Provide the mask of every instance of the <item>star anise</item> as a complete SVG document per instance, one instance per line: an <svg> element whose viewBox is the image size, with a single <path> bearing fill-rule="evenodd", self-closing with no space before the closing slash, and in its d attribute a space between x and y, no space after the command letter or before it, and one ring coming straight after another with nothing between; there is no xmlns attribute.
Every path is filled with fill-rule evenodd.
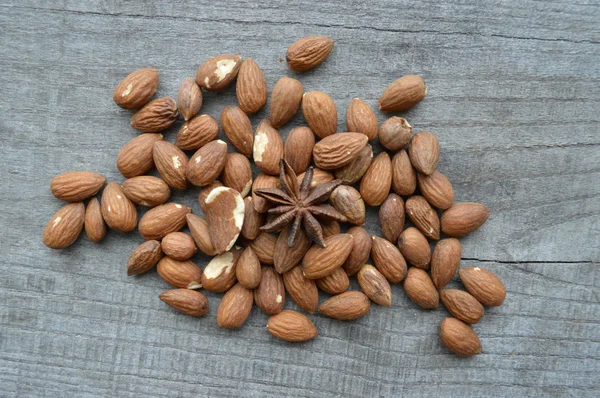
<svg viewBox="0 0 600 398"><path fill-rule="evenodd" d="M258 189L254 191L258 196L278 205L267 212L276 216L273 220L260 228L262 231L271 232L280 231L293 222L288 240L288 246L293 246L301 225L312 240L321 247L325 247L322 227L317 218L329 220L346 221L346 218L330 205L322 203L328 200L333 190L341 184L342 180L336 180L319 185L312 189L310 187L313 175L313 168L311 167L306 171L302 182L299 188L296 174L285 160L280 159L280 181L282 189L270 188Z"/></svg>

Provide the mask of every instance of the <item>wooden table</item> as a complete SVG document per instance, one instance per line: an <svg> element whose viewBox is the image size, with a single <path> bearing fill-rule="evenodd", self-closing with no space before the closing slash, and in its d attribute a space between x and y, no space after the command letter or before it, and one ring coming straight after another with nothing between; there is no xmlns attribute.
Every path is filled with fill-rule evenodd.
<svg viewBox="0 0 600 398"><path fill-rule="evenodd" d="M0 396L108 396L112 397L209 396L359 396L590 396L600 395L600 89L600 9L597 0L557 1L354 1L227 1L104 2L5 0L0 7L0 117L2 154L0 269ZM129 72L148 65L160 69L159 96L175 96L181 79L194 75L199 64L213 55L230 52L255 59L263 69L270 89L282 75L299 78L306 89L329 92L338 106L340 132L345 130L345 111L351 98L360 97L374 108L387 83L404 74L417 73L427 81L430 93L420 105L403 114L418 131L426 130L438 135L441 146L440 170L453 182L457 201L480 201L492 209L485 227L463 240L463 266L481 265L500 275L509 291L504 306L487 310L482 322L474 327L483 344L483 354L470 359L457 358L442 347L436 333L446 310L423 311L407 299L400 285L393 287L394 305L389 309L374 305L368 315L351 324L314 316L320 335L307 344L285 344L265 332L266 316L255 308L242 330L220 330L214 320L221 295L207 293L212 312L200 320L178 314L156 298L167 287L154 272L138 277L126 277L127 256L142 240L139 235L111 232L99 246L82 237L68 250L52 251L41 244L41 230L61 204L48 190L52 176L71 169L94 170L114 181L123 181L114 164L119 149L138 133L129 127L130 113L115 106L110 97L115 84ZM281 61L289 44L302 36L321 34L335 38L335 47L325 64L308 73L295 74ZM220 95L206 94L202 112L217 117L224 105L236 103L234 88ZM171 196L197 211L198 188ZM368 231L380 231L375 212L369 213ZM305 123L300 114L280 132ZM267 108L251 118L254 126L269 113ZM180 124L165 133L171 142ZM376 111L380 123L388 116ZM197 256L199 265L209 259Z"/></svg>

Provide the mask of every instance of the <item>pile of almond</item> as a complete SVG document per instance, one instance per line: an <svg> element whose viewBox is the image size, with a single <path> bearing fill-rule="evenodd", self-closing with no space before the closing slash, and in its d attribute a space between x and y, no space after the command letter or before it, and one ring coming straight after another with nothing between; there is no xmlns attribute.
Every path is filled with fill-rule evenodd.
<svg viewBox="0 0 600 398"><path fill-rule="evenodd" d="M159 83L158 70L147 68L132 72L117 85L112 99L122 108L135 110L130 125L143 133L123 146L115 163L126 181L106 183L104 176L93 172L71 171L56 176L49 185L54 196L69 203L52 216L43 233L43 243L58 250L74 243L84 228L90 241L101 242L108 228L123 232L137 230L145 242L133 251L126 266L129 275L143 274L156 266L159 277L175 288L161 293L158 298L186 315L201 316L209 312L208 300L198 289L225 293L217 311L217 324L224 328L240 328L255 304L269 316L267 331L286 341L307 341L319 334L313 322L301 312L283 309L287 293L299 308L311 314L316 312L340 320L354 320L368 313L371 303L389 307L393 304L391 285L402 282L407 296L424 309L437 308L440 300L452 316L440 323L441 342L456 354L467 356L481 353L481 341L469 325L481 321L485 306L499 306L505 298L506 288L496 275L480 267L459 269L462 247L457 239L478 229L487 220L490 209L479 203L455 203L451 182L437 170L440 148L437 138L426 131L415 134L406 119L394 115L380 124L368 104L355 97L346 111L347 132L337 132L338 109L329 95L319 91L305 92L300 81L283 76L271 90L270 115L253 129L249 116L267 103L268 88L261 68L252 59L226 53L208 60L200 66L195 77L182 80L177 98L152 99ZM290 176L279 172L285 163L300 182L313 162L315 166L310 186L326 202L313 212L322 230L323 245L316 245L302 228L288 242L291 228L285 227L276 235L260 229L291 206L278 208L255 191L288 186ZM407 75L389 84L378 101L381 111L396 112L412 108L426 96L427 88L421 76ZM335 44L329 37L306 37L290 45L286 58L290 69L307 72L325 60ZM202 113L203 91L218 92L227 89L235 80L238 104L224 107L218 120ZM198 198L202 216L183 204L167 203L172 189L183 190L190 184L203 187ZM382 237L368 234L364 227L367 206L378 206ZM278 130L293 118L300 109L308 125L290 130L284 143ZM185 121L171 144L160 133L178 120L180 114ZM190 259L198 251L214 258L202 269ZM457 272L466 290L445 288ZM384 150L375 157L370 143L378 138ZM356 275L361 291L349 291L350 277ZM330 209L344 222L319 217ZM319 290L332 296L319 305ZM336 180L336 189L325 193L325 185ZM150 208L139 220L137 206ZM253 178L252 161L261 173ZM217 138L221 128L229 143ZM161 178L146 174L156 168ZM404 230L406 214L412 225ZM95 196L103 189L101 199Z"/></svg>

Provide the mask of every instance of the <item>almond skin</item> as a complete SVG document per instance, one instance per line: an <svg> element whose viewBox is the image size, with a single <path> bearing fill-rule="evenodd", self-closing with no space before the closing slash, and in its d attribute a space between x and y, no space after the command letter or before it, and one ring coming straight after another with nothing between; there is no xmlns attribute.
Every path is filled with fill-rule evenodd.
<svg viewBox="0 0 600 398"><path fill-rule="evenodd" d="M155 142L163 140L162 134L141 134L127 143L121 150L117 156L116 164L119 171L125 178L130 178L142 175L146 173L154 167L153 151Z"/></svg>
<svg viewBox="0 0 600 398"><path fill-rule="evenodd" d="M252 186L252 190L258 189L269 188L280 188L280 182L278 177L272 176L266 174L260 173L255 179ZM266 213L270 209L272 205L267 200L256 195L252 192L252 200L255 210L259 213Z"/></svg>
<svg viewBox="0 0 600 398"><path fill-rule="evenodd" d="M436 169L438 165L440 152L439 143L435 136L427 132L421 132L412 137L409 148L409 155L411 163L417 172L427 175L431 175Z"/></svg>
<svg viewBox="0 0 600 398"><path fill-rule="evenodd" d="M162 179L152 176L139 176L126 180L121 186L127 198L138 205L153 207L160 205L166 202L170 196L170 191L169 187Z"/></svg>
<svg viewBox="0 0 600 398"><path fill-rule="evenodd" d="M127 273L129 275L136 275L144 273L153 268L163 256L163 254L160 242L156 240L149 240L138 246L130 256L128 260Z"/></svg>
<svg viewBox="0 0 600 398"><path fill-rule="evenodd" d="M83 228L85 215L85 204L81 203L71 203L64 206L54 214L46 226L43 232L42 241L47 247L55 249L63 249L73 244L80 234Z"/></svg>
<svg viewBox="0 0 600 398"><path fill-rule="evenodd" d="M388 196L382 204L379 210L379 220L381 225L384 238L392 242L396 242L404 227L405 217L405 213L404 202L400 196L392 193L388 195Z"/></svg>
<svg viewBox="0 0 600 398"><path fill-rule="evenodd" d="M186 218L187 214L191 213L191 209L187 206L175 203L168 203L153 208L146 212L139 222L138 230L142 237L147 240L159 240L172 232L179 231L186 223Z"/></svg>
<svg viewBox="0 0 600 398"><path fill-rule="evenodd" d="M188 213L186 217L187 224L191 234L197 246L201 252L209 256L213 256L217 254L215 249L211 242L208 223L206 220L199 216L194 214Z"/></svg>
<svg viewBox="0 0 600 398"><path fill-rule="evenodd" d="M389 154L382 152L373 160L369 168L363 177L360 186L360 192L364 201L371 206L377 206L381 205L388 195L392 184L392 166Z"/></svg>
<svg viewBox="0 0 600 398"><path fill-rule="evenodd" d="M386 279L376 268L368 264L363 265L358 273L357 278L360 286L364 293L374 302L387 307L391 307L392 301L392 294L390 285Z"/></svg>
<svg viewBox="0 0 600 398"><path fill-rule="evenodd" d="M316 280L316 284L318 288L326 293L333 295L340 294L346 291L349 287L350 282L349 278L345 272L342 268L337 268L333 273L323 278Z"/></svg>
<svg viewBox="0 0 600 398"><path fill-rule="evenodd" d="M298 71L307 71L321 64L328 56L334 45L333 39L325 36L310 36L298 40L289 47L286 54L286 61L291 70Z"/></svg>
<svg viewBox="0 0 600 398"><path fill-rule="evenodd" d="M175 144L180 149L185 151L190 150L196 150L207 144L207 143L217 139L219 131L219 126L217 121L209 115L204 114L202 115L197 115L182 125L176 137Z"/></svg>
<svg viewBox="0 0 600 398"><path fill-rule="evenodd" d="M346 121L347 131L361 133L367 136L369 141L373 140L377 137L378 131L378 124L376 116L368 104L358 98L354 98L350 103L346 115Z"/></svg>
<svg viewBox="0 0 600 398"><path fill-rule="evenodd" d="M351 185L359 181L367 171L373 159L373 151L371 145L366 145L351 162L335 170L335 178L342 180L343 184Z"/></svg>
<svg viewBox="0 0 600 398"><path fill-rule="evenodd" d="M371 257L375 266L385 277L390 283L398 283L404 279L407 273L407 268L406 263L399 250L390 242L382 238L375 236L371 236L372 242Z"/></svg>
<svg viewBox="0 0 600 398"><path fill-rule="evenodd" d="M239 282L229 290L223 297L219 306L217 314L217 323L219 327L229 329L236 328L240 328L249 316L253 305L253 296L252 291L244 287Z"/></svg>
<svg viewBox="0 0 600 398"><path fill-rule="evenodd" d="M164 292L159 295L159 299L177 310L187 315L194 316L202 316L207 314L209 310L209 303L206 297L201 293L193 290L185 289L172 289Z"/></svg>
<svg viewBox="0 0 600 398"><path fill-rule="evenodd" d="M428 240L417 228L411 227L402 232L398 239L398 245L401 253L406 260L411 264L416 267L427 270L429 267L431 260L431 252ZM438 244L442 242L441 240Z"/></svg>
<svg viewBox="0 0 600 398"><path fill-rule="evenodd" d="M459 268L461 259L461 244L456 238L449 238L440 240L435 246L431 260L431 276L435 286L440 290L446 286L453 278Z"/></svg>
<svg viewBox="0 0 600 398"><path fill-rule="evenodd" d="M201 278L201 283L203 288L209 291L216 292L224 292L230 289L236 282L236 264L242 253L242 249L236 246L229 251L221 254L215 257L208 263L203 271Z"/></svg>
<svg viewBox="0 0 600 398"><path fill-rule="evenodd" d="M171 143L164 141L157 141L154 145L153 156L154 162L159 173L164 181L172 188L180 190L184 190L187 186L186 172L188 165L188 159L184 152Z"/></svg>
<svg viewBox="0 0 600 398"><path fill-rule="evenodd" d="M317 310L319 298L318 295L318 290L315 281L305 277L302 271L302 268L299 264L283 274L284 285L287 292L295 303L302 309L312 314Z"/></svg>
<svg viewBox="0 0 600 398"><path fill-rule="evenodd" d="M339 168L348 164L357 156L367 143L367 138L364 134L356 133L336 133L323 139L316 144L313 149L313 158L317 167L326 170L330 170Z"/></svg>
<svg viewBox="0 0 600 398"><path fill-rule="evenodd" d="M412 196L406 200L406 213L414 225L426 236L431 239L436 240L440 239L440 221L436 212L422 196Z"/></svg>
<svg viewBox="0 0 600 398"><path fill-rule="evenodd" d="M185 261L180 261L174 260L168 257L162 257L157 266L157 271L160 277L167 283L177 288L192 289L198 289L202 287L201 283L200 283L202 272L194 263L189 260Z"/></svg>
<svg viewBox="0 0 600 398"><path fill-rule="evenodd" d="M164 254L176 260L181 261L187 260L195 254L197 250L196 246L192 237L185 233L181 232L172 232L164 237L161 242L161 247Z"/></svg>
<svg viewBox="0 0 600 398"><path fill-rule="evenodd" d="M242 110L247 113L255 113L263 107L267 100L268 93L266 81L262 70L254 60L247 58L243 62L238 73L236 88L236 93L239 105Z"/></svg>
<svg viewBox="0 0 600 398"><path fill-rule="evenodd" d="M226 155L225 162L222 173L222 179L224 186L232 188L240 193L243 198L249 193L252 186L252 170L250 161L244 155L237 153L231 153Z"/></svg>
<svg viewBox="0 0 600 398"><path fill-rule="evenodd" d="M304 256L311 247L312 241L303 230L299 230L298 232L293 246L288 246L288 241L290 228L284 228L279 234L275 246L273 259L275 269L278 273L283 274L299 264Z"/></svg>
<svg viewBox="0 0 600 398"><path fill-rule="evenodd" d="M464 202L460 203L456 203L442 213L441 219L442 231L446 234L453 237L461 237L477 230L480 226L484 224L489 216L490 212L489 208L481 204L473 202Z"/></svg>
<svg viewBox="0 0 600 398"><path fill-rule="evenodd" d="M97 198L92 198L88 203L85 213L85 217L84 226L86 234L90 241L98 243L105 237L106 233L106 225L102 216L101 211L101 207L100 203Z"/></svg>
<svg viewBox="0 0 600 398"><path fill-rule="evenodd" d="M346 234L341 234L328 237L325 240L325 247L321 247L317 245L313 245L305 255L302 262L304 275L308 278L313 279L318 279L323 278L331 274L344 263L352 250L352 243L353 239L352 235Z"/></svg>
<svg viewBox="0 0 600 398"><path fill-rule="evenodd" d="M235 267L237 279L241 285L248 289L253 289L257 287L261 280L261 266L258 258L251 247L247 247L241 254Z"/></svg>
<svg viewBox="0 0 600 398"><path fill-rule="evenodd" d="M445 289L440 292L440 297L443 304L446 308L453 316L462 321L471 324L475 324L479 322L484 313L484 307L472 295L464 291L453 289Z"/></svg>
<svg viewBox="0 0 600 398"><path fill-rule="evenodd" d="M411 140L413 131L412 127L407 120L401 117L394 116L383 122L379 130L379 142L387 149L393 151L398 151L404 148Z"/></svg>
<svg viewBox="0 0 600 398"><path fill-rule="evenodd" d="M454 200L454 192L451 184L447 178L443 174L436 170L432 174L427 176L418 172L418 183L422 194L429 203L436 208L444 210L449 208L452 204Z"/></svg>
<svg viewBox="0 0 600 398"><path fill-rule="evenodd" d="M342 266L346 273L351 276L357 273L369 257L372 246L372 240L367 231L361 227L351 227L347 233L353 236L353 244L351 252Z"/></svg>
<svg viewBox="0 0 600 398"><path fill-rule="evenodd" d="M249 247L253 247L252 248L262 264L270 265L274 264L274 256L277 238L275 235L265 232L261 232L256 239L248 243Z"/></svg>
<svg viewBox="0 0 600 398"><path fill-rule="evenodd" d="M56 176L52 180L50 184L50 188L54 196L62 200L69 202L80 202L95 195L105 184L106 178L98 173L83 171L69 171Z"/></svg>
<svg viewBox="0 0 600 398"><path fill-rule="evenodd" d="M284 146L284 158L297 175L305 172L311 164L312 158L312 153L315 143L314 133L307 127L301 126L290 131L286 139Z"/></svg>
<svg viewBox="0 0 600 398"><path fill-rule="evenodd" d="M251 123L248 117L241 108L234 106L227 106L222 110L220 118L221 125L226 136L229 141L240 153L247 157L252 157L254 136Z"/></svg>
<svg viewBox="0 0 600 398"><path fill-rule="evenodd" d="M262 274L261 281L257 288L254 291L254 299L256 304L262 311L268 315L274 315L281 312L285 303L285 289L281 275L275 272L274 268L265 266L266 267L262 267Z"/></svg>
<svg viewBox="0 0 600 398"><path fill-rule="evenodd" d="M420 102L427 95L427 87L424 81L421 77L414 75L406 75L396 80L389 85L383 93L379 100L379 107L381 111L388 112L396 112L406 110L411 108Z"/></svg>
<svg viewBox="0 0 600 398"><path fill-rule="evenodd" d="M268 332L275 337L290 342L303 342L312 339L318 335L318 331L310 319L301 313L291 310L285 310L278 314L271 316L268 321L266 327Z"/></svg>
<svg viewBox="0 0 600 398"><path fill-rule="evenodd" d="M113 93L113 101L119 106L125 109L138 109L147 103L156 91L159 83L159 75L157 70L152 68L143 68L131 73L118 83Z"/></svg>
<svg viewBox="0 0 600 398"><path fill-rule="evenodd" d="M206 214L209 227L209 232L211 241L215 249L218 254L223 253L231 249L240 234L244 218L245 207L243 199L239 193L233 189L226 187L219 187L212 190L205 201L206 207Z"/></svg>
<svg viewBox="0 0 600 398"><path fill-rule="evenodd" d="M503 302L506 296L506 288L500 279L493 273L485 269L477 267L459 269L459 276L462 282L471 295L472 295L481 303L487 306L500 306Z"/></svg>
<svg viewBox="0 0 600 398"><path fill-rule="evenodd" d="M330 202L342 215L346 217L348 222L355 225L364 225L366 211L364 202L359 192L353 187L346 185L340 185L331 193Z"/></svg>
<svg viewBox="0 0 600 398"><path fill-rule="evenodd" d="M101 206L102 215L105 221L111 229L123 232L129 232L135 229L138 221L137 215L137 211L134 204L127 198L120 185L115 182L110 182L105 188L102 195Z"/></svg>
<svg viewBox="0 0 600 398"><path fill-rule="evenodd" d="M165 97L156 99L150 102L132 116L130 126L145 133L157 133L170 127L177 119L178 115L177 104L172 98Z"/></svg>
<svg viewBox="0 0 600 398"><path fill-rule="evenodd" d="M196 83L194 78L185 78L180 85L178 93L177 105L180 112L186 122L195 116L199 111L202 105L203 101L202 93L200 88Z"/></svg>
<svg viewBox="0 0 600 398"><path fill-rule="evenodd" d="M230 85L236 77L241 66L242 62L240 55L236 54L225 54L211 58L199 67L196 76L196 81L198 85L207 91L212 92L218 92L222 91Z"/></svg>
<svg viewBox="0 0 600 398"><path fill-rule="evenodd" d="M245 205L244 220L242 227L241 234L243 237L249 240L253 240L261 233L260 228L264 224L265 218L264 214L258 213L255 208L253 202L254 200L252 196L247 196L244 200Z"/></svg>
<svg viewBox="0 0 600 398"><path fill-rule="evenodd" d="M272 127L266 119L261 121L256 130L253 146L253 158L256 165L263 173L274 175L279 175L279 164L280 160L283 156L283 142L280 134L276 129Z"/></svg>
<svg viewBox="0 0 600 398"><path fill-rule="evenodd" d="M439 303L439 294L427 272L419 268L411 267L408 271L404 284L404 289L409 298L414 302L423 308L428 309L433 309L438 307Z"/></svg>
<svg viewBox="0 0 600 398"><path fill-rule="evenodd" d="M197 186L205 186L210 184L216 180L224 169L227 156L227 144L221 140L216 140L208 143L196 151L189 161L186 171L186 177L188 181Z"/></svg>
<svg viewBox="0 0 600 398"><path fill-rule="evenodd" d="M302 101L302 109L303 115L310 128L316 136L322 139L335 133L337 129L337 112L335 104L329 95L320 91L312 91L304 93Z"/></svg>
<svg viewBox="0 0 600 398"><path fill-rule="evenodd" d="M472 356L481 353L482 347L479 339L475 332L466 324L454 318L446 318L441 322L439 335L442 342L451 352L461 356Z"/></svg>
<svg viewBox="0 0 600 398"><path fill-rule="evenodd" d="M275 128L280 128L293 118L299 110L302 101L304 89L302 85L298 80L287 77L282 77L276 84L273 89L271 96L270 109L270 123Z"/></svg>
<svg viewBox="0 0 600 398"><path fill-rule="evenodd" d="M409 196L413 194L417 185L417 178L415 170L413 168L408 155L406 151L402 149L392 158L392 190L397 194L401 196Z"/></svg>
<svg viewBox="0 0 600 398"><path fill-rule="evenodd" d="M319 312L326 316L339 320L354 320L359 318L369 312L370 306L369 298L363 293L356 291L350 291L331 297L319 306Z"/></svg>

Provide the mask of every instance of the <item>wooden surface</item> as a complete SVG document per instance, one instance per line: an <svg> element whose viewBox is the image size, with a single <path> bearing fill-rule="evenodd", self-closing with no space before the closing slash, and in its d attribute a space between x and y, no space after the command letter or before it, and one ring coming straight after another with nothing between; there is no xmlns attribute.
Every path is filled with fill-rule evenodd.
<svg viewBox="0 0 600 398"><path fill-rule="evenodd" d="M335 4L321 1L135 2L26 1L4 0L0 6L0 121L1 164L0 315L0 396L155 397L170 396L413 396L598 396L600 392L600 141L600 10L597 0L515 1L346 1ZM345 110L351 98L359 96L374 108L385 85L405 73L422 74L429 86L429 95L420 105L404 114L415 128L437 134L442 148L440 167L454 185L457 201L481 201L492 209L486 226L463 240L463 266L482 265L499 274L509 290L504 306L487 310L482 322L474 327L483 344L483 354L467 360L452 356L440 343L436 332L446 310L424 311L413 305L396 285L392 310L376 306L363 319L349 323L313 316L321 336L305 344L286 344L271 337L264 329L267 317L255 308L241 331L218 330L215 320L220 295L208 294L211 313L200 320L180 315L156 298L166 286L155 273L128 278L124 269L130 252L142 241L138 234L110 233L99 246L82 237L68 250L52 251L41 244L43 225L62 204L50 194L48 184L53 175L76 168L104 173L109 180L122 181L114 162L120 147L138 133L128 126L130 113L115 106L110 97L115 84L129 72L148 65L160 69L159 96L175 96L180 80L194 74L200 62L226 51L255 59L265 72L270 90L283 74L299 78L307 89L329 92L338 106L340 132L345 129ZM335 38L335 47L326 63L309 73L294 74L279 59L294 39L315 33ZM224 106L236 102L234 89L219 95L206 95L202 112L217 117ZM197 211L196 188L172 196ZM375 234L380 229L374 213L370 213L367 229ZM304 122L299 115L281 133ZM264 110L252 118L253 125L269 114ZM173 141L176 127L165 135ZM380 123L387 116L377 112Z"/></svg>

